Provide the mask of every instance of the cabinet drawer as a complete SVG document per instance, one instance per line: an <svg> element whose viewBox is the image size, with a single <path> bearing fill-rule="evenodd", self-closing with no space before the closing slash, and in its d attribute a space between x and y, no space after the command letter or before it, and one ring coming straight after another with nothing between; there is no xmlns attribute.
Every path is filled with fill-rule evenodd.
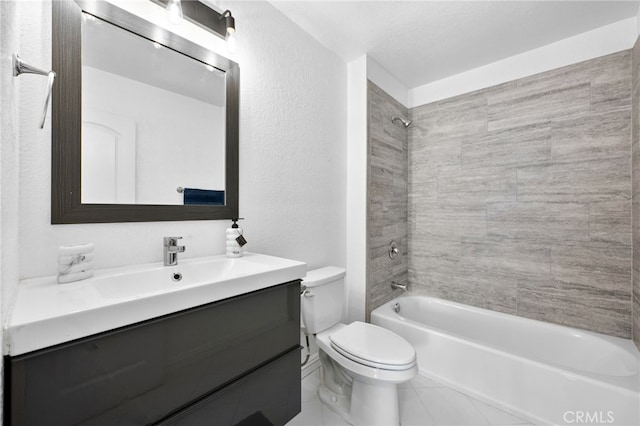
<svg viewBox="0 0 640 426"><path fill-rule="evenodd" d="M6 395L11 400L4 407L12 425L52 425L73 424L104 425L123 424L140 425L154 422L231 382L235 379L299 346L299 280L206 305L40 351L8 359L9 390Z"/></svg>
<svg viewBox="0 0 640 426"><path fill-rule="evenodd" d="M300 354L298 349L294 349L270 363L217 392L216 392L167 420L158 424L164 426L230 426L234 425L243 426L257 426L284 425L301 411L300 388L301 384Z"/></svg>

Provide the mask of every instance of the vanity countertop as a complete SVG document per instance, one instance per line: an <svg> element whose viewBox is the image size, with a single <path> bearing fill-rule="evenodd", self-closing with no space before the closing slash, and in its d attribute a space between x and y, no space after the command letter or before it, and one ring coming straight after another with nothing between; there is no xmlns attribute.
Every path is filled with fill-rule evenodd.
<svg viewBox="0 0 640 426"><path fill-rule="evenodd" d="M66 284L58 284L55 276L26 280L20 283L5 331L5 353L14 356L176 312L302 278L306 275L306 263L261 254L245 253L244 257L230 258L222 255L180 260L180 265L165 267L162 262L111 269L97 270L93 278ZM181 274L180 281L174 281L175 274Z"/></svg>

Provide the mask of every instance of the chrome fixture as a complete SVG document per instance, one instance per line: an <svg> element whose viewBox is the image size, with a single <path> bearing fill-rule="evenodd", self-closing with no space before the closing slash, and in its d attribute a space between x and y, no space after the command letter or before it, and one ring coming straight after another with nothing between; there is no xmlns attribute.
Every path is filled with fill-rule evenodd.
<svg viewBox="0 0 640 426"><path fill-rule="evenodd" d="M235 28L235 20L230 11L226 10L222 13L213 9L203 2L195 0L149 0L165 8L169 16L170 23L178 24L183 18L227 40L228 43L233 43Z"/></svg>
<svg viewBox="0 0 640 426"><path fill-rule="evenodd" d="M305 287L304 284L301 288L301 292L300 295L309 298L309 297L313 297L316 295Z"/></svg>
<svg viewBox="0 0 640 426"><path fill-rule="evenodd" d="M182 253L187 249L183 244L182 246L178 245L178 240L183 238L181 237L164 237L164 266L173 266L178 264L178 253Z"/></svg>
<svg viewBox="0 0 640 426"><path fill-rule="evenodd" d="M400 121L405 128L407 128L411 125L411 121L406 119L401 118L401 117L394 116L391 118L391 122L393 123L397 123L395 122Z"/></svg>
<svg viewBox="0 0 640 426"><path fill-rule="evenodd" d="M399 254L399 250L395 241L391 241L388 247L388 255L390 259L395 259Z"/></svg>
<svg viewBox="0 0 640 426"><path fill-rule="evenodd" d="M395 313L399 313L401 308L400 309L400 305L399 303L395 303L392 307L392 309Z"/></svg>
<svg viewBox="0 0 640 426"><path fill-rule="evenodd" d="M391 285L392 290L401 290L405 292L408 290L406 285L401 284L395 281L393 281L392 280Z"/></svg>
<svg viewBox="0 0 640 426"><path fill-rule="evenodd" d="M226 31L225 38L227 43L227 47L230 53L234 53L237 49L237 43L235 35L235 19L229 10L225 10L222 14L218 19L220 20L224 19Z"/></svg>
<svg viewBox="0 0 640 426"><path fill-rule="evenodd" d="M225 20L226 33L228 37L229 36L232 35L235 31L235 18L234 18L229 10L225 10L218 19L220 20L224 18Z"/></svg>
<svg viewBox="0 0 640 426"><path fill-rule="evenodd" d="M40 122L40 130L44 127L49 103L56 74L54 71L46 71L32 66L22 61L19 55L15 54L13 56L14 78L22 74L29 73L39 75L43 75L48 77L48 86L43 110Z"/></svg>

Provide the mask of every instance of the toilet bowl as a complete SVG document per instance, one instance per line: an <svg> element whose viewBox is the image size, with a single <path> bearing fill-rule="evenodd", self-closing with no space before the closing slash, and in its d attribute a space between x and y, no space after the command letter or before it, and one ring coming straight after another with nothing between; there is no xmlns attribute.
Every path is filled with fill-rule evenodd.
<svg viewBox="0 0 640 426"><path fill-rule="evenodd" d="M316 336L322 370L319 395L323 404L338 414L346 421L357 426L384 426L399 425L399 414L397 385L411 380L418 372L415 349L406 340L392 332L378 326L358 321L348 324L341 323L344 280L345 272L343 268L328 267L308 272L303 282L305 289L302 296L302 315L307 332Z"/></svg>

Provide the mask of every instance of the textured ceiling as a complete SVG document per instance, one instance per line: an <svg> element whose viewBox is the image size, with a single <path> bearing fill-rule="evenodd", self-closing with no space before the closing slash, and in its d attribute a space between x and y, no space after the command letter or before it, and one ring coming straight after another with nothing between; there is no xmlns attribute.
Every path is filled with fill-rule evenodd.
<svg viewBox="0 0 640 426"><path fill-rule="evenodd" d="M453 75L593 29L634 16L638 13L638 2L630 1L387 1L292 1L270 0L274 6L327 47L346 61L350 61L366 53L404 84L409 89Z"/></svg>

